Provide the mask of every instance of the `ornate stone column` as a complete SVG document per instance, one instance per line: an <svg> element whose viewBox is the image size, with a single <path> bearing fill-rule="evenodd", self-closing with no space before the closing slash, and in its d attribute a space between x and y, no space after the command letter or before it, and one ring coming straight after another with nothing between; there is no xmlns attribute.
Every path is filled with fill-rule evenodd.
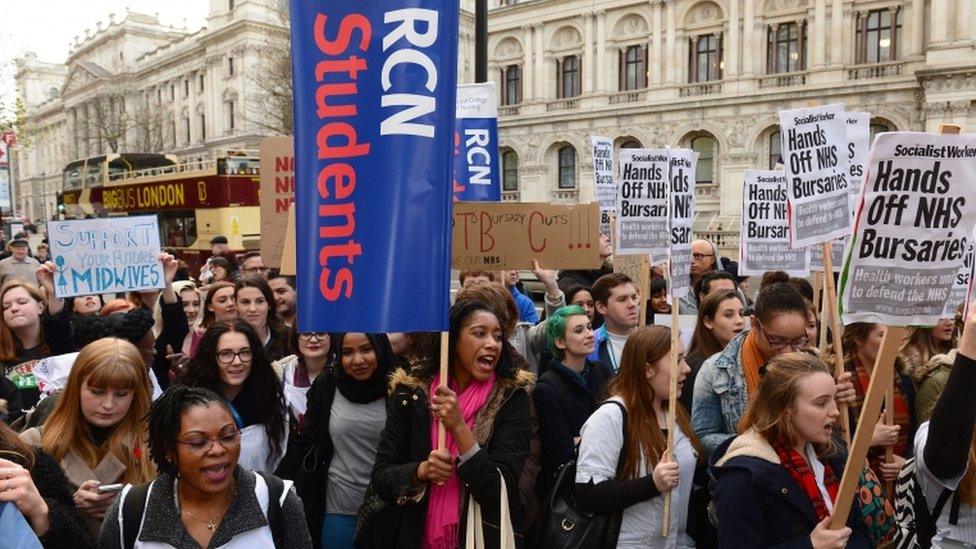
<svg viewBox="0 0 976 549"><path fill-rule="evenodd" d="M667 83L675 83L677 80L677 74L676 70L679 60L675 58L676 50L676 25L675 2L668 2L666 10L666 28L668 33L666 44L666 52L665 65L667 68Z"/></svg>
<svg viewBox="0 0 976 549"><path fill-rule="evenodd" d="M665 59L663 49L662 8L662 2L658 0L650 0L652 5L652 42L647 62L650 74L650 85L661 84L663 77L663 67Z"/></svg>
<svg viewBox="0 0 976 549"><path fill-rule="evenodd" d="M754 74L756 70L755 61L758 52L755 48L755 19L754 0L744 0L743 42L743 75L750 76Z"/></svg>

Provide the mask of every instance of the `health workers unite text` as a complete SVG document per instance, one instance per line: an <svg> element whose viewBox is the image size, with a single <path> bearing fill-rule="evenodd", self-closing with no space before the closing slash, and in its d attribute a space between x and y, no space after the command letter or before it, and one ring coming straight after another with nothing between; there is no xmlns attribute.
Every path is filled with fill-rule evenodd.
<svg viewBox="0 0 976 549"><path fill-rule="evenodd" d="M357 82L358 73L369 70L365 56L374 46L372 24L366 16L356 13L346 15L337 20L319 12L314 21L314 42L324 58L315 65L315 79L319 83L315 95L316 116L321 122L316 134L317 159L330 161L317 173L316 186L320 201L318 208L318 235L319 291L326 300L333 302L353 295L356 280L354 264L356 258L364 254L361 242L357 241L356 209L358 200L369 200L369 196L357 195L357 170L350 160L370 154L371 143L359 141L357 126L359 113L356 101L360 92ZM382 41L382 50L387 53L381 69L382 96L380 108L399 108L380 122L380 136L398 135L434 138L434 126L415 121L435 111L438 71L433 61L422 49L434 46L438 37L438 12L430 9L410 8L385 12L383 22L391 29ZM396 65L419 66L427 74L424 87L429 94L397 93L391 75Z"/></svg>

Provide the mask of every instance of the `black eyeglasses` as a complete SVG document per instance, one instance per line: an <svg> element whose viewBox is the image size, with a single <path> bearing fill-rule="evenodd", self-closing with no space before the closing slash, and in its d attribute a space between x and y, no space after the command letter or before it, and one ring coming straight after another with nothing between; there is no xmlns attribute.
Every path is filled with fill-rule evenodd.
<svg viewBox="0 0 976 549"><path fill-rule="evenodd" d="M231 364L234 360L235 357L239 358L241 362L249 362L253 357L252 349L243 349L237 352L227 350L219 351L217 354L217 361L224 364Z"/></svg>
<svg viewBox="0 0 976 549"><path fill-rule="evenodd" d="M299 333L299 337L305 340L310 342L314 340L317 341L324 341L328 337L328 333L324 332L308 332L306 333Z"/></svg>
<svg viewBox="0 0 976 549"><path fill-rule="evenodd" d="M699 261L709 257L714 257L714 254L709 254L693 253L691 257L695 260L699 260Z"/></svg>
<svg viewBox="0 0 976 549"><path fill-rule="evenodd" d="M216 443L226 450L232 448L240 443L241 432L236 430L213 438L193 438L186 440L177 440L176 443L186 446L192 453L204 453L212 449L214 444Z"/></svg>
<svg viewBox="0 0 976 549"><path fill-rule="evenodd" d="M773 350L781 350L787 347L789 347L794 350L799 350L806 346L811 339L805 335L792 340L787 340L784 338L768 333L760 321L756 319L757 324L759 329L767 343Z"/></svg>

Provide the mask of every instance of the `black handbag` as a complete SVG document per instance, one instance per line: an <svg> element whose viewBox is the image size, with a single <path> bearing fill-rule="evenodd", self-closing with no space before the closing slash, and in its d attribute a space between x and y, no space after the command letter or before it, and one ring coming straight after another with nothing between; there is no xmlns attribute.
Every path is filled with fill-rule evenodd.
<svg viewBox="0 0 976 549"><path fill-rule="evenodd" d="M357 512L357 525L354 540L354 545L359 548L395 547L402 511L402 507L387 501L379 496L371 482L364 495L364 499Z"/></svg>
<svg viewBox="0 0 976 549"><path fill-rule="evenodd" d="M574 497L577 457L559 468L553 488L540 509L540 513L530 534L531 546L537 548L557 547L561 549L589 549L615 547L621 526L622 513L603 515L583 511L578 506ZM623 416L624 445L622 445L617 468L618 476L624 459L626 444L627 411L623 405L618 402L610 400L603 403L613 403L621 409Z"/></svg>

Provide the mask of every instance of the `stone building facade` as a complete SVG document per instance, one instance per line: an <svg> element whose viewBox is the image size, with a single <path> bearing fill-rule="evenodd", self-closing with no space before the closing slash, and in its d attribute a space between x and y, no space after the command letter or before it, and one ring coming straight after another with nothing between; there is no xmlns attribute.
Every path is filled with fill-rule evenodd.
<svg viewBox="0 0 976 549"><path fill-rule="evenodd" d="M50 219L56 212L56 193L61 190L61 171L69 161L112 152L158 152L173 154L184 160L213 158L231 150L256 149L262 137L273 133L278 120L265 108L267 93L274 88L275 69L267 58L268 52L287 48L289 34L279 0L210 0L206 28L192 32L159 24L158 17L129 11L119 18L109 14L109 20L77 37L64 65L42 63L29 53L17 61L17 92L27 107L27 144L17 152L15 181L18 214L36 219Z"/></svg>
<svg viewBox="0 0 976 549"><path fill-rule="evenodd" d="M777 110L842 101L850 111L866 111L872 114L872 131L936 131L940 123L957 123L973 129L976 119L976 2L965 0L600 0L493 0L489 21L489 66L499 90L505 200L570 202L594 200L590 135L612 137L617 147L684 146L699 151L697 231L731 249L736 248L743 172L749 168L770 168L779 154Z"/></svg>

